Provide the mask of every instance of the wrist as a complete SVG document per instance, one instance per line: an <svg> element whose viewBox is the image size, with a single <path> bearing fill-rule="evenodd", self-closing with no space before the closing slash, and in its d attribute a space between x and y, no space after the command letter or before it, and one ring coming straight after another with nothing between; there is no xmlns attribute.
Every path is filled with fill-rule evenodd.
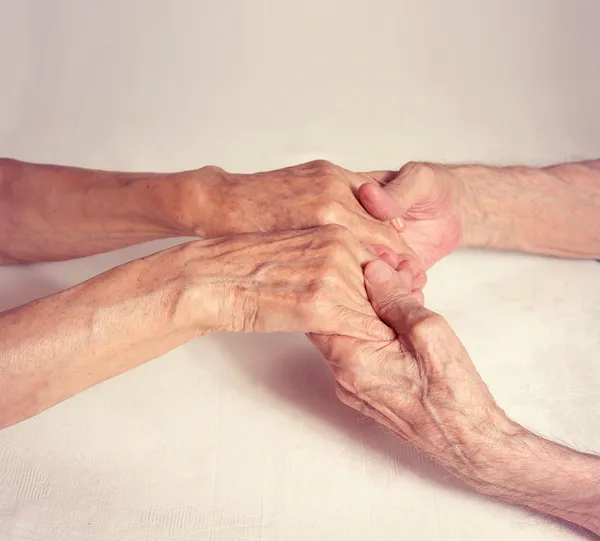
<svg viewBox="0 0 600 541"><path fill-rule="evenodd" d="M247 240L242 236L234 236L194 241L180 245L180 256L178 261L182 294L180 302L180 310L183 315L182 321L188 321L202 334L213 332L236 332L254 330L258 308L255 297L244 283L247 276L247 268L235 255L248 248Z"/></svg>
<svg viewBox="0 0 600 541"><path fill-rule="evenodd" d="M454 185L454 190L458 195L456 199L456 211L461 227L461 237L460 246L465 247L473 247L485 245L486 232L484 226L485 206L495 203L491 201L485 201L482 195L481 184L485 182L486 174L489 174L489 169L483 166L465 165L448 165L442 166L445 170L448 180Z"/></svg>
<svg viewBox="0 0 600 541"><path fill-rule="evenodd" d="M470 468L462 468L458 474L468 484L480 492L513 504L529 507L539 512L555 516L574 523L600 534L600 458L573 450L540 437L510 420L503 413L492 428L469 436L459 453L469 457Z"/></svg>
<svg viewBox="0 0 600 541"><path fill-rule="evenodd" d="M474 189L473 174L469 166L444 164L424 162L417 164L421 173L417 173L417 177L433 174L435 181L444 197L442 204L452 217L452 223L456 223L457 235L454 239L458 246L470 246L474 244L477 233L477 226L480 221L481 208L477 193ZM456 248L456 243L451 248Z"/></svg>
<svg viewBox="0 0 600 541"><path fill-rule="evenodd" d="M231 330L231 296L225 275L227 269L218 261L223 239L213 239L209 240L198 240L181 244L168 251L168 255L164 264L175 267L174 280L178 292L177 301L171 311L178 327L187 327L194 330L197 335L203 335L212 332Z"/></svg>
<svg viewBox="0 0 600 541"><path fill-rule="evenodd" d="M169 208L165 209L166 214L173 225L182 235L209 238L222 237L221 229L225 218L222 214L225 203L223 199L227 194L223 195L221 188L232 176L218 166L206 166L199 169L175 174L171 185L165 188L171 192Z"/></svg>

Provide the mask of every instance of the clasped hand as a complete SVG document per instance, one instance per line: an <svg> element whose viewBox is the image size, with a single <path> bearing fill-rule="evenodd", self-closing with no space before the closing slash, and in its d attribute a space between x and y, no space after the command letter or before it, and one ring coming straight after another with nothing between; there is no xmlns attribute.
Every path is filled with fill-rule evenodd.
<svg viewBox="0 0 600 541"><path fill-rule="evenodd" d="M451 181L432 176L432 170L407 166L398 173L353 173L323 161L281 170L242 177L222 172L223 178L209 188L211 198L228 202L222 220L210 219L212 236L231 230L239 234L212 241L204 247L210 251L209 264L204 253L199 266L190 265L191 273L209 285L210 305L218 307L219 330L262 332L282 331L305 332L330 362L339 384L338 395L346 403L371 416L431 454L473 433L474 427L497 415L499 410L457 337L442 317L424 308L421 289L425 283L423 259L428 267L455 246L460 229L455 200L458 196ZM419 255L403 241L403 233L411 240ZM400 215L403 223L390 223Z"/></svg>
<svg viewBox="0 0 600 541"><path fill-rule="evenodd" d="M204 306L218 306L210 329L257 332L291 331L355 336L365 339L389 339L395 335L375 314L368 300L364 286L363 267L370 261L384 257L396 268L402 263L414 272L413 294L422 301L422 291L426 278L420 259L404 241L398 227L370 215L357 199L362 186L371 183L380 204L391 206L391 198L369 174L354 173L326 162L318 161L281 170L250 175L236 175L219 170L200 186L191 182L188 188L188 207L181 215L190 232L218 239L201 243L199 264L190 266L190 276L206 285L210 300ZM202 200L212 200L207 212L201 212Z"/></svg>

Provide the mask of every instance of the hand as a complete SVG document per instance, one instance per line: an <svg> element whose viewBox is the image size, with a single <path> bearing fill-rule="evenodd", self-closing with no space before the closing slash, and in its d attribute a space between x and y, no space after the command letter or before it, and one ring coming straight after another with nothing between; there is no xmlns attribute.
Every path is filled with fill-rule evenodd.
<svg viewBox="0 0 600 541"><path fill-rule="evenodd" d="M367 245L382 244L399 253L405 244L391 225L373 217L363 208L357 199L358 188L366 182L374 183L373 188L382 204L393 204L391 197L369 177L349 171L325 161L314 161L309 163L273 171L250 174L231 174L217 168L209 168L211 174L200 175L204 170L192 172L185 178L182 218L188 231L201 237L213 238L232 234L305 229L330 224L341 225L352 231L359 241Z"/></svg>
<svg viewBox="0 0 600 541"><path fill-rule="evenodd" d="M373 341L368 342L353 336L309 336L330 363L338 383L338 395L343 402L380 422L437 459L456 472L462 468L460 450L473 445L473 438L503 418L502 414L456 335L441 316L424 308L410 293L414 277L408 268L401 266L398 273L381 260L367 264L365 271L365 284L370 299L376 312L398 335L392 340L379 342Z"/></svg>
<svg viewBox="0 0 600 541"><path fill-rule="evenodd" d="M497 405L459 340L443 318L423 307L410 293L413 274L402 264L397 272L378 259L365 267L365 282L369 297L377 314L396 331L397 337L391 341L367 342L356 337L310 335L311 339L330 362L338 382L338 395L343 402L378 421L431 456L479 492L567 520L600 534L600 493L598 486L600 457L579 452L543 439L510 420Z"/></svg>
<svg viewBox="0 0 600 541"><path fill-rule="evenodd" d="M379 182L379 186L372 184L365 184L359 190L359 198L364 208L370 212L372 216L381 220L390 220L400 217L399 222L394 221L398 231L401 231L408 245L417 253L426 269L445 256L449 254L460 244L463 232L462 222L460 214L465 188L450 168L434 164L416 163L408 163L398 172L379 172L367 174L371 180ZM390 197L383 197L380 186L384 186L384 190Z"/></svg>
<svg viewBox="0 0 600 541"><path fill-rule="evenodd" d="M256 332L313 332L325 334L349 334L367 340L392 338L394 334L376 315L366 296L362 268L367 262L377 259L377 254L369 251L356 240L350 231L340 226L332 225L300 231L242 235L199 243L200 257L195 259L196 263L187 265L191 280L199 285L191 298L202 300L203 312L207 312L206 307L213 308L209 315L216 324L209 330L222 330ZM377 246L376 250L389 259L394 257L386 253L386 248ZM415 289L422 287L423 282L416 281ZM196 249L197 243L191 243L192 249Z"/></svg>

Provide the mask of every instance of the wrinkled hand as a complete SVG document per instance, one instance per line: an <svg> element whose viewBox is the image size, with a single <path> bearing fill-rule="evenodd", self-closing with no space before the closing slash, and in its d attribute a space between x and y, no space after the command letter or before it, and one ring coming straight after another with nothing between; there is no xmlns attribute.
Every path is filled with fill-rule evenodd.
<svg viewBox="0 0 600 541"><path fill-rule="evenodd" d="M361 245L349 230L340 226L332 225L300 231L240 235L217 240L200 242L200 256L195 263L187 265L188 271L200 288L194 297L202 297L203 310L212 307L212 330L222 330L256 332L312 332L326 334L349 334L367 340L392 338L394 334L377 316L368 300L364 286L363 265L379 257ZM391 260L384 247L377 246L375 250ZM425 282L417 281L414 286L418 290Z"/></svg>
<svg viewBox="0 0 600 541"><path fill-rule="evenodd" d="M377 314L396 332L397 337L390 341L368 342L352 336L309 336L330 363L338 383L338 396L346 404L375 419L418 447L445 463L450 469L457 469L456 461L463 458L454 456L462 443L497 417L499 410L461 343L445 320L439 315L423 307L411 293L413 274L402 265L398 273L380 260L367 264L365 271L365 282L369 297Z"/></svg>
<svg viewBox="0 0 600 541"><path fill-rule="evenodd" d="M272 171L249 174L233 174L212 168L213 175L199 183L193 173L189 178L188 188L186 192L183 219L197 236L213 238L232 234L294 230L333 224L341 225L352 231L359 241L367 245L382 244L399 253L404 244L392 226L373 217L363 208L357 198L359 186L367 182L371 182L379 200L386 204L394 204L390 196L370 177L349 171L323 160Z"/></svg>
<svg viewBox="0 0 600 541"><path fill-rule="evenodd" d="M377 181L379 185L366 184L359 189L359 198L364 208L370 212L372 216L381 220L391 220L399 217L402 225L398 226L409 246L417 253L426 269L451 252L460 244L462 236L461 214L461 205L465 188L450 168L435 164L409 163L398 172L379 172L368 174L372 180ZM391 198L382 195L381 186Z"/></svg>

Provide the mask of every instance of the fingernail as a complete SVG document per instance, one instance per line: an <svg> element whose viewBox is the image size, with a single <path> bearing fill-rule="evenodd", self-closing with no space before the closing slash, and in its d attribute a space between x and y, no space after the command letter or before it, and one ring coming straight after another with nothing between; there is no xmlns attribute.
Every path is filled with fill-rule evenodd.
<svg viewBox="0 0 600 541"><path fill-rule="evenodd" d="M395 218L391 220L391 223L394 228L397 232L402 232L404 229L404 225L400 218Z"/></svg>
<svg viewBox="0 0 600 541"><path fill-rule="evenodd" d="M394 270L386 263L382 260L378 260L373 262L368 265L365 271L365 276L366 280L372 284L379 284L384 283L390 280L394 277Z"/></svg>
<svg viewBox="0 0 600 541"><path fill-rule="evenodd" d="M382 245L374 245L374 252L380 257L385 254L388 254L388 251L386 247Z"/></svg>
<svg viewBox="0 0 600 541"><path fill-rule="evenodd" d="M413 266L410 260L406 259L408 260L404 260L398 265L397 269L398 271L403 270L407 270L411 272L414 276L415 272Z"/></svg>

